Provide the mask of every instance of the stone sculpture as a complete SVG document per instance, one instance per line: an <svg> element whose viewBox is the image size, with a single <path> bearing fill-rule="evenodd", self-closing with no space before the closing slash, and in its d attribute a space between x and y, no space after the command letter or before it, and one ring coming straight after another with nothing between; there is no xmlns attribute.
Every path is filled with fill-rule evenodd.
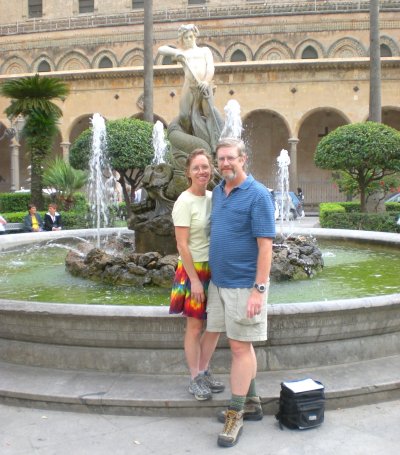
<svg viewBox="0 0 400 455"><path fill-rule="evenodd" d="M192 24L180 26L178 33L178 47L162 46L159 49L160 54L172 57L173 61L178 62L182 65L185 77L180 100L180 108L178 116L171 121L167 131L167 137L170 144L170 152L171 160L170 164L155 164L147 167L142 183L149 196L147 204L133 208L134 214L128 222L129 227L135 231L136 237L136 251L142 253L155 250L163 254L169 254L176 251L171 211L174 202L182 191L186 189L187 185L185 170L186 156L196 148L203 148L212 154L219 139L224 123L220 114L214 106L213 95L214 89L213 85L214 67L213 57L209 48L197 46L196 39L199 34L198 28ZM219 181L219 175L215 172L213 182Z"/></svg>

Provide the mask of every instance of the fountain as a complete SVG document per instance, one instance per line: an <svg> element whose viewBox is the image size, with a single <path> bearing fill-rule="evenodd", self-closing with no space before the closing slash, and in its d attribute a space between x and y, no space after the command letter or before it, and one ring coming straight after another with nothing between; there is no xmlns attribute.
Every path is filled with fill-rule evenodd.
<svg viewBox="0 0 400 455"><path fill-rule="evenodd" d="M98 248L100 248L100 227L108 227L109 209L114 197L116 185L116 181L108 159L107 149L106 128L104 119L100 114L96 113L92 119L93 134L92 137L92 153L89 163L89 173L88 196L92 217L92 224L97 230L97 239L96 243Z"/></svg>
<svg viewBox="0 0 400 455"><path fill-rule="evenodd" d="M75 409L104 412L127 412L139 414L215 414L215 408L225 406L228 395L224 393L208 402L199 404L185 393L187 367L182 346L184 318L169 315L167 306L109 306L105 295L99 305L81 305L0 299L0 362L3 370L0 379L0 395L9 402L37 403L49 406L69 406ZM281 380L316 373L326 386L328 405L341 406L359 403L362 398L373 394L375 400L395 396L399 389L398 374L389 378L381 373L389 361L398 365L400 356L400 294L393 293L388 295L301 303L271 304L269 310L269 340L255 345L260 375L260 392L265 411L274 413ZM211 93L207 104L213 114L207 120L199 119L193 126L198 135L192 135L182 115L170 123L168 130L172 163L156 163L149 167L145 178L150 196L160 203L148 215L131 221L130 226L138 227L150 220L160 219L160 224L167 224L164 211L172 203L180 185L184 186L184 163L187 153L199 146L211 151L214 138L209 138L209 124L216 123L223 130L218 114L210 103ZM373 243L399 249L400 241L398 234L322 229L304 229L295 225L289 228L291 235L316 237L339 241L352 239L359 242ZM67 237L93 235L94 231L61 231L1 236L0 252ZM228 373L230 352L227 341L223 336L214 357L213 372ZM13 384L23 368L29 368L29 378L39 377L38 382L24 381L19 390ZM357 363L358 372L364 364L362 379L357 382L353 377L353 362ZM145 231L151 242L159 236L164 243L167 238L154 231L154 238ZM342 377L348 379L343 387L338 389L337 382ZM370 364L374 365L374 377L370 380ZM132 259L132 269L139 265ZM282 234L289 231L281 225ZM179 386L178 393L172 384Z"/></svg>

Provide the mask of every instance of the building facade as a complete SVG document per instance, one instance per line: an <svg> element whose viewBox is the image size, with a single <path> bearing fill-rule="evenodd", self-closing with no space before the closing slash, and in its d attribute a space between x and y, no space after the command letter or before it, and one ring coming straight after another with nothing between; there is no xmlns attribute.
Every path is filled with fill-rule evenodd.
<svg viewBox="0 0 400 455"><path fill-rule="evenodd" d="M342 199L331 181L331 173L314 167L313 156L318 141L331 130L343 124L364 121L369 117L369 2L355 1L212 1L153 0L154 113L166 126L178 113L183 70L158 53L158 48L165 44L176 45L178 27L184 23L195 23L200 31L197 45L209 47L213 53L216 70L214 80L216 86L215 103L222 114L229 99L235 99L240 103L244 129L243 136L249 147L252 173L269 187L275 187L276 159L282 148L289 150L291 157L291 188L302 187L308 203ZM70 145L79 134L90 125L90 118L97 111L106 118L143 117L143 58L144 54L143 1L119 0L22 0L12 3L0 0L0 82L38 72L63 78L70 87L71 93L61 105L63 114L53 152L67 159ZM392 1L381 1L380 32L382 63L382 122L400 130L400 3ZM4 137L0 142L0 191L16 190L29 185L28 161L23 138L16 137L10 140ZM10 101L0 97L0 136L11 125L3 112Z"/></svg>

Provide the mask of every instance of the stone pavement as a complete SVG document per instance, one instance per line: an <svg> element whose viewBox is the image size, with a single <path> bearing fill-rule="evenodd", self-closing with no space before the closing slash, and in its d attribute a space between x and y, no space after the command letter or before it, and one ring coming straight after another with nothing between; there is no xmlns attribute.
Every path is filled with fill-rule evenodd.
<svg viewBox="0 0 400 455"><path fill-rule="evenodd" d="M218 448L216 438L222 426L215 418L205 417L141 417L106 415L43 410L0 405L0 455L149 455L153 454L162 455L213 455L222 453L252 455L398 455L400 448L399 418L400 414L400 400L325 412L325 422L318 428L306 430L280 430L274 416L265 416L261 422L245 422L244 430L237 445L232 448Z"/></svg>

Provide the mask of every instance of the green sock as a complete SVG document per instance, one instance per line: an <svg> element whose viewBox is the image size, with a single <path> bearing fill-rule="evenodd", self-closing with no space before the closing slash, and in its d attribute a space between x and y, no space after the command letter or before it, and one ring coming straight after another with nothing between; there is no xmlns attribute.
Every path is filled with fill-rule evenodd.
<svg viewBox="0 0 400 455"><path fill-rule="evenodd" d="M255 379L254 377L251 381L248 392L247 393L247 397L255 397L257 396L256 391L256 386Z"/></svg>
<svg viewBox="0 0 400 455"><path fill-rule="evenodd" d="M246 396L232 395L229 407L230 410L241 411L244 409L245 402L246 400Z"/></svg>

